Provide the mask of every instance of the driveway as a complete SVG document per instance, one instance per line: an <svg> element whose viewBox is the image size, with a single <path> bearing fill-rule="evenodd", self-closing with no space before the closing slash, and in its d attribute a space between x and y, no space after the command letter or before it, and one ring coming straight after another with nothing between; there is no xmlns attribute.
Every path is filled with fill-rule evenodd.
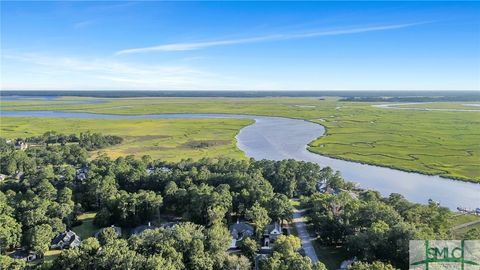
<svg viewBox="0 0 480 270"><path fill-rule="evenodd" d="M301 239L301 243L304 250L305 250L306 256L307 256L311 259L313 263L317 263L319 261L312 243L313 239L308 232L307 229L304 219L305 209L301 209L294 208L293 218L293 222L295 226L298 233L298 237Z"/></svg>

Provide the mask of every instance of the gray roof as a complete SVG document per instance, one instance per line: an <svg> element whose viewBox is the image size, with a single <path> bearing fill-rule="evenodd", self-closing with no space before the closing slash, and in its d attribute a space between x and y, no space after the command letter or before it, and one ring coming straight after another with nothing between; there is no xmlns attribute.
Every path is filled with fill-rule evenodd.
<svg viewBox="0 0 480 270"><path fill-rule="evenodd" d="M28 261L32 261L36 259L37 259L37 254L32 251L25 250L21 249L18 249L13 252L9 254L9 258L10 257L14 259L19 259Z"/></svg>
<svg viewBox="0 0 480 270"><path fill-rule="evenodd" d="M155 229L155 226L153 226L149 224L150 225L141 225L136 227L131 230L131 233L134 234L140 234L144 232L144 231L149 229L151 230Z"/></svg>
<svg viewBox="0 0 480 270"><path fill-rule="evenodd" d="M247 232L254 232L254 230L253 226L250 225L245 223L237 223L230 225L229 230L231 231L235 230L240 233Z"/></svg>
<svg viewBox="0 0 480 270"><path fill-rule="evenodd" d="M66 246L71 247L76 247L80 245L81 244L81 240L79 236L74 232L70 230L59 234L52 240L51 245L54 246L60 245L61 247L62 248Z"/></svg>
<svg viewBox="0 0 480 270"><path fill-rule="evenodd" d="M274 229L278 230L281 234L282 230L282 229L280 225L280 223L279 225L276 221L275 223L267 225L266 228L266 233L270 234Z"/></svg>
<svg viewBox="0 0 480 270"><path fill-rule="evenodd" d="M251 236L254 234L254 230L253 226L250 225L245 223L238 223L230 225L229 230L233 238L240 241L240 240L244 238L244 236Z"/></svg>

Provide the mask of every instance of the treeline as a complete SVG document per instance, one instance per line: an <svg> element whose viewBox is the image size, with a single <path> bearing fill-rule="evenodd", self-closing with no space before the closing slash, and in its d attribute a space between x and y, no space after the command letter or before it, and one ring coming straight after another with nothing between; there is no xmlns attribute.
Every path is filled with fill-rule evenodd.
<svg viewBox="0 0 480 270"><path fill-rule="evenodd" d="M289 220L293 209L288 199L296 195L309 195L314 193L316 182L323 177L325 171L315 164L287 160L278 162L268 161L239 161L228 159L203 159L196 162L185 160L178 163L167 163L151 160L148 156L138 160L132 156L122 157L115 160L103 156L89 163L88 177L77 189L79 202L85 210L99 210L96 220L99 224L115 223L130 227L136 226L147 220L135 218L127 209L135 209L135 215L150 218L154 216L154 212L150 211L140 212L139 204L154 209L153 205L158 205L163 201L162 212L179 216L195 223L208 226L220 223L228 223L244 217L249 213L263 211L268 212L267 222ZM168 170L157 169L152 173L147 172L147 168L168 168Z"/></svg>
<svg viewBox="0 0 480 270"><path fill-rule="evenodd" d="M478 95L477 91L440 91L424 91L333 91L244 91L155 91L66 91L42 91L40 96L38 91L24 91L4 90L0 92L0 96L6 99L18 100L25 97L43 97L48 100L55 100L56 97L66 96L79 97L117 98L140 97L243 97L320 97L324 96L343 97L367 97L390 96L440 96L457 96Z"/></svg>
<svg viewBox="0 0 480 270"><path fill-rule="evenodd" d="M56 174L60 175L60 170L69 170L62 175L70 178L74 177L75 172L69 167L59 166L65 164L76 166L85 166L87 163L88 151L96 150L121 143L123 140L121 137L96 133L85 132L78 135L74 134L67 135L54 132L47 132L40 136L23 138L19 138L13 141L0 138L0 151L2 155L0 162L0 173L7 175L22 174L27 173L31 174L40 167L47 167L51 165ZM15 146L18 142L22 142L35 145L35 147L29 147L23 151L17 151Z"/></svg>
<svg viewBox="0 0 480 270"><path fill-rule="evenodd" d="M223 269L227 256L225 252L229 245L229 232L225 227L219 226L206 227L191 223L182 223L172 228L152 230L147 230L142 234L126 239L118 238L113 229L108 228L102 232L98 240L94 238L87 238L78 249L71 249L64 252L54 261L50 268L59 270L68 269L103 269L107 270L114 269L156 269L160 270L195 269Z"/></svg>
<svg viewBox="0 0 480 270"><path fill-rule="evenodd" d="M480 101L480 94L476 93L471 93L467 95L457 95L435 96L393 96L388 97L382 96L362 96L346 97L339 100L339 101L354 102L467 102Z"/></svg>
<svg viewBox="0 0 480 270"><path fill-rule="evenodd" d="M95 150L122 143L123 139L121 137L112 135L103 135L99 133L84 132L79 134L68 134L70 135L54 132L56 131L49 131L40 136L29 137L23 140L28 143L41 144L47 144L45 145L60 143L58 144L64 145L68 143L78 143L79 146L89 151Z"/></svg>
<svg viewBox="0 0 480 270"><path fill-rule="evenodd" d="M24 174L21 180L3 181L0 186L1 209L0 220L7 225L0 227L1 253L5 254L17 248L23 248L42 256L49 248L49 244L55 235L78 224L76 217L86 211L98 212L93 222L100 227L114 225L121 226L128 231L136 226L159 220L160 213L179 217L184 221L171 229L159 229L144 235L118 239L103 240L85 239L81 246L65 252L55 260L27 266L31 268L52 269L105 269L117 266L121 269L236 269L237 265L243 265L241 269L250 269L254 258L242 256L227 256L226 252L232 240L227 225L243 218L256 225L257 233L252 240L253 244L249 254L254 254L265 226L274 221L290 220L293 210L288 198L298 194L307 195L313 193L317 177L321 177L323 172L318 165L292 161L271 162L267 161L240 161L228 159L205 159L195 162L188 160L176 163L167 163L151 159L147 155L138 160L132 156L123 157L113 160L105 156L87 162L86 150L78 145L51 145L43 148L32 148L25 151L3 149L0 163L9 165L12 171L20 171ZM323 265L314 266L309 259L297 253L299 246L288 244L299 240L292 236L282 242L289 248L280 248L276 255L262 263L262 269L270 269L275 265L289 265L287 269L312 269ZM15 269L23 262L2 256L3 269ZM76 177L79 171L86 174L86 178L80 180ZM289 184L287 190L280 183ZM72 154L72 148L80 150Z"/></svg>
<svg viewBox="0 0 480 270"><path fill-rule="evenodd" d="M358 198L347 192L341 192L336 195L316 193L309 197L304 198L303 203L310 208L309 214L315 231L324 245L344 246L350 255L368 261L381 261L388 262L401 269L408 269L409 247L409 240L422 239L432 240L437 239L454 239L450 231L452 226L453 214L448 208L444 208L433 202L427 205L422 205L409 202L399 194L393 194L383 199L377 191L364 191L358 194ZM480 230L473 229L463 237L466 239L480 239Z"/></svg>

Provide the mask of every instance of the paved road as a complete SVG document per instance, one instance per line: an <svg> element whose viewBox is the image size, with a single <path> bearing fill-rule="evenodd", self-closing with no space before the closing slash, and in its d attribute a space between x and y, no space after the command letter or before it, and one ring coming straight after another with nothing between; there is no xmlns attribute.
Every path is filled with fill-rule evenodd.
<svg viewBox="0 0 480 270"><path fill-rule="evenodd" d="M293 221L294 224L298 233L299 238L301 239L301 243L304 250L305 250L306 256L307 256L311 259L313 263L317 263L318 262L318 258L315 252L315 250L312 244L313 239L308 232L304 220L303 216L305 212L305 210L304 209L300 209L294 208Z"/></svg>

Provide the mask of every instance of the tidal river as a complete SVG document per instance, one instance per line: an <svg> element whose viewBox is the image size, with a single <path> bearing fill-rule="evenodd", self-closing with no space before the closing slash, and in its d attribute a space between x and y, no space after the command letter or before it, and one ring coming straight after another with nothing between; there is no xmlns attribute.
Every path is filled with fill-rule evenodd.
<svg viewBox="0 0 480 270"><path fill-rule="evenodd" d="M426 204L429 198L438 201L444 206L454 209L459 206L470 208L480 207L480 184L468 183L439 177L407 172L381 167L363 164L330 158L309 152L306 145L318 137L323 135L325 131L323 126L307 121L294 119L248 115L220 114L162 114L140 115L116 115L51 111L0 111L1 116L11 116L63 118L123 118L127 119L138 118L242 118L255 119L254 123L242 129L236 137L238 148L245 152L246 156L258 159L269 159L273 160L292 159L318 163L321 167L328 166L339 171L345 179L359 183L362 188L378 190L382 195L387 196L391 193L398 193L415 202Z"/></svg>

